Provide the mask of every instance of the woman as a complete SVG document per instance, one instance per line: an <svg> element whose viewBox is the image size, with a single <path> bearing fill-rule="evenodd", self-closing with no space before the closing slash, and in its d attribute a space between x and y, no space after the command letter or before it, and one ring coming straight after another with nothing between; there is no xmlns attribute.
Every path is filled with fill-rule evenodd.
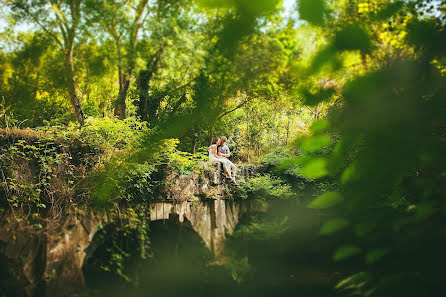
<svg viewBox="0 0 446 297"><path fill-rule="evenodd" d="M214 139L213 143L209 148L209 159L212 161L221 163L223 165L224 173L225 177L230 179L233 180L233 178L231 175L231 167L230 160L224 157L218 155L217 150L218 152L217 147L219 146L221 142L220 138L215 138L217 139Z"/></svg>

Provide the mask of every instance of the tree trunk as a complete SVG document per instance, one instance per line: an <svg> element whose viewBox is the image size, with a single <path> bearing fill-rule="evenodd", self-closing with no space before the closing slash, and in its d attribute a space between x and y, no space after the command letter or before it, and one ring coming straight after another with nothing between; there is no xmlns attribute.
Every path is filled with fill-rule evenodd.
<svg viewBox="0 0 446 297"><path fill-rule="evenodd" d="M115 103L114 115L120 119L121 120L125 119L126 115L126 104L125 102L130 83L129 79L124 76L125 75L120 75L121 79L120 80L119 87L119 91L116 102Z"/></svg>
<svg viewBox="0 0 446 297"><path fill-rule="evenodd" d="M320 119L319 118L319 114L321 109L319 105L318 104L315 108L313 115L313 119L316 120Z"/></svg>
<svg viewBox="0 0 446 297"><path fill-rule="evenodd" d="M213 144L214 136L214 128L215 127L211 126L210 133L210 144Z"/></svg>
<svg viewBox="0 0 446 297"><path fill-rule="evenodd" d="M127 60L125 69L119 69L119 91L117 99L115 105L114 115L123 120L126 116L126 104L125 100L127 95L130 83L130 80L134 72L136 64L136 50L137 42L139 31L142 25L141 20L143 16L145 10L150 0L140 0L136 8L135 17L132 24L130 28L130 32L129 41L127 48ZM117 43L118 48L117 49L120 55L120 40L115 38Z"/></svg>
<svg viewBox="0 0 446 297"><path fill-rule="evenodd" d="M149 97L149 85L152 74L150 71L146 70L141 70L138 77L137 82L138 91L139 95L139 99L137 103L137 113L141 118L142 119L146 119L147 117L147 112L148 114L147 108Z"/></svg>
<svg viewBox="0 0 446 297"><path fill-rule="evenodd" d="M71 103L74 109L74 111L76 119L81 126L83 126L85 121L85 117L83 111L81 107L80 101L77 95L76 94L76 86L72 56L72 51L68 50L65 55L65 61L67 84L69 94Z"/></svg>
<svg viewBox="0 0 446 297"><path fill-rule="evenodd" d="M247 162L250 163L250 144L249 127L249 111L247 111L246 115L247 131Z"/></svg>
<svg viewBox="0 0 446 297"><path fill-rule="evenodd" d="M154 122L156 120L149 117L149 112L151 117L155 116L157 110L153 111L154 110L148 110L149 91L150 85L151 80L158 67L162 51L163 50L159 50L158 52L149 59L146 64L146 69L140 71L137 80L137 84L139 96L138 107L138 115L143 119L147 119Z"/></svg>
<svg viewBox="0 0 446 297"><path fill-rule="evenodd" d="M197 134L195 130L193 130L192 146L192 151L194 155L196 152L197 135Z"/></svg>

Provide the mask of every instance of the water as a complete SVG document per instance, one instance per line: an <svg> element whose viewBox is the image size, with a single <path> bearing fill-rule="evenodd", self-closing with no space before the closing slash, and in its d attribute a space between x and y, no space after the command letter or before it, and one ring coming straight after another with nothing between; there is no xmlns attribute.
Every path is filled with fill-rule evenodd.
<svg viewBox="0 0 446 297"><path fill-rule="evenodd" d="M285 201L275 202L267 208L255 203L244 201L237 202L220 200L196 203L188 202L182 205L162 204L152 204L151 220L149 235L153 254L150 259L142 260L131 253L122 269L132 276L132 282L126 282L110 273L100 271L100 257L94 255L84 263L84 275L88 289L86 295L95 296L232 296L337 296L333 290L335 283L346 273L333 263L331 259L333 240L319 236L320 218L319 212L306 208L299 201ZM105 241L103 246L98 247L96 254L100 255L108 247Z"/></svg>

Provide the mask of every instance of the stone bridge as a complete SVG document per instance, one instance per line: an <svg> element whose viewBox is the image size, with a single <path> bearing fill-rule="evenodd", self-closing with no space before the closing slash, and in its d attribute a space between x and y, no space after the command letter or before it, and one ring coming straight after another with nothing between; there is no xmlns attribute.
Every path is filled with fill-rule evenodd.
<svg viewBox="0 0 446 297"><path fill-rule="evenodd" d="M212 200L204 202L191 202L187 201L179 204L174 204L167 202L158 202L150 204L151 216L151 221L168 219L173 214L178 215L180 223L183 223L186 218L189 221L194 231L196 231L203 241L207 248L213 252L216 257L223 251L226 234L232 234L243 214L250 212L264 212L265 208L262 204L249 200L234 201L226 200Z"/></svg>
<svg viewBox="0 0 446 297"><path fill-rule="evenodd" d="M11 231L8 227L8 217L12 216L5 211L0 214L0 275L7 276L0 282L0 287L8 286L19 289L19 296L35 296L40 292L45 291L44 296L72 296L82 290L85 285L85 281L82 269L87 256L92 253L90 246L94 236L100 228L115 220L108 212L96 212L85 207L84 209L76 209L72 214L66 214L66 218L57 234L48 233L36 235L25 230L17 230ZM203 170L201 174L194 173L187 176L170 176L170 185L166 187L164 201L154 201L149 203L150 221L164 220L176 215L181 223L187 220L192 228L201 238L205 246L217 256L223 251L226 235L233 232L244 213L264 211L262 206L252 201L244 200L226 200L229 186L221 176L221 169L212 166ZM239 179L247 179L252 173L251 169L239 166ZM16 271L12 278L9 272L10 267L15 267Z"/></svg>

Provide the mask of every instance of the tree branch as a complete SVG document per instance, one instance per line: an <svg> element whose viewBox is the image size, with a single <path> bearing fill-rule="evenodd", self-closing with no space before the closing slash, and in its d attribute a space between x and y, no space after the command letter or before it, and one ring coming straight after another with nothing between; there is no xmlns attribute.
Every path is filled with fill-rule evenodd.
<svg viewBox="0 0 446 297"><path fill-rule="evenodd" d="M65 49L64 46L60 40L55 33L51 31L42 24L37 16L30 12L28 8L23 6L15 6L20 9L29 17L44 31L50 36L54 39L61 48L63 50Z"/></svg>
<svg viewBox="0 0 446 297"><path fill-rule="evenodd" d="M250 99L247 99L233 108L219 115L216 119L217 120L218 120L229 114L238 109L242 107L247 103L252 100L252 98L248 98Z"/></svg>

